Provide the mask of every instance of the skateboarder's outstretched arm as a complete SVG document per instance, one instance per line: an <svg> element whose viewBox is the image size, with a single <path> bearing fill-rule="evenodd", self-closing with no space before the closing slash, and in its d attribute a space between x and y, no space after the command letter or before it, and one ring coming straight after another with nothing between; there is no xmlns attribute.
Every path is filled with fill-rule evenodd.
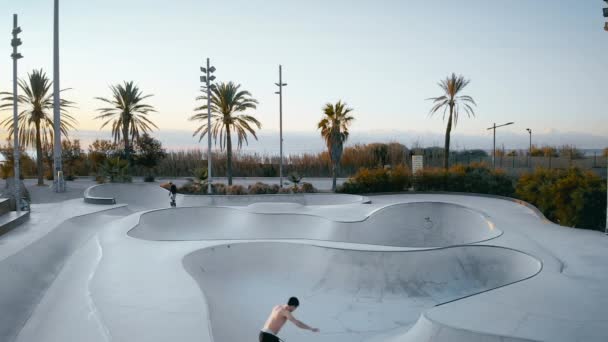
<svg viewBox="0 0 608 342"><path fill-rule="evenodd" d="M315 332L319 332L319 329L311 327L304 323L296 319L292 314L292 313L286 310L284 314L286 318L299 328L312 331Z"/></svg>

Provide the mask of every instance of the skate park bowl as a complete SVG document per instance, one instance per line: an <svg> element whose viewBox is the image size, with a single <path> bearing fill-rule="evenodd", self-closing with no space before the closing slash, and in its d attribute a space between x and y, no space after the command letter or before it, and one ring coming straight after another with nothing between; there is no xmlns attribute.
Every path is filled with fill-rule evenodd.
<svg viewBox="0 0 608 342"><path fill-rule="evenodd" d="M129 235L140 239L170 241L244 239L250 240L261 239L297 239L330 241L389 246L425 248L467 244L490 240L503 234L481 213L459 205L439 202L417 202L397 204L379 209L363 220L351 222L336 221L323 217L304 214L282 213L257 213L237 208L219 207L192 207L151 211L141 215L138 226L130 231Z"/></svg>
<svg viewBox="0 0 608 342"><path fill-rule="evenodd" d="M434 306L498 288L532 277L542 270L540 261L526 254L507 248L488 246L461 246L429 250L407 251L373 251L340 249L282 242L253 242L216 246L199 250L184 256L183 265L196 281L206 299L210 316L210 326L214 341L247 341L264 323L266 316L271 309L267 303L281 303L291 296L299 296L301 304L296 316L309 318L323 325L322 334L313 336L296 329L285 329L281 337L290 342L306 341L312 338L316 341L377 341L415 341L407 334L424 311ZM238 321L238 329L233 325Z"/></svg>
<svg viewBox="0 0 608 342"><path fill-rule="evenodd" d="M369 203L370 199L364 196L343 194L315 193L307 193L303 194L277 194L255 195L215 195L211 196L199 195L184 195L178 194L176 201L178 206L246 206L257 203L292 203L305 206L320 205L335 205L348 204ZM151 184L122 184L110 183L97 185L87 188L84 193L84 202L94 204L129 204L130 209L139 210L161 208L168 207L169 202L167 190L157 185Z"/></svg>
<svg viewBox="0 0 608 342"><path fill-rule="evenodd" d="M41 238L25 244L13 231L0 240L0 257L0 276L0 303L7 315L0 323L0 342L44 342L82 341L99 342L137 340L152 342L175 341L223 342L256 339L273 305L284 304L289 297L298 296L301 304L294 316L322 331L316 335L287 323L278 335L286 341L395 342L457 342L608 341L607 318L608 299L605 295L608 243L603 234L554 225L526 205L499 198L453 194L413 194L373 195L367 205L363 196L287 196L275 203L261 195L236 200L233 196L181 196L178 208L169 208L168 192L158 186L133 184L118 192L115 185L91 188L90 195L111 198L118 203L112 206L92 205L77 199L40 206L22 237L35 233ZM52 227L38 232L41 226Z"/></svg>

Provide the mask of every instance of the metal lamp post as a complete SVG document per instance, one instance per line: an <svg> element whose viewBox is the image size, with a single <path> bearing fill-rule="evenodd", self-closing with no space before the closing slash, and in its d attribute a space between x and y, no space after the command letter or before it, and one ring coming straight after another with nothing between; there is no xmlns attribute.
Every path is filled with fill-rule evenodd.
<svg viewBox="0 0 608 342"><path fill-rule="evenodd" d="M603 8L603 16L606 18L608 18L608 8ZM604 28L604 30L608 31L608 22L606 22ZM604 0L607 4L608 4L608 0ZM608 221L607 223L608 226ZM606 219L608 220L608 218ZM607 228L608 230L608 227Z"/></svg>
<svg viewBox="0 0 608 342"><path fill-rule="evenodd" d="M207 148L208 160L207 190L207 194L211 194L212 192L211 182L212 178L212 165L211 142L211 89L212 85L211 82L217 77L210 75L216 71L215 67L210 66L210 60L211 59L207 58L206 63L206 68L201 66L200 70L206 75L200 77L200 81L205 84L207 95L208 124L207 128L208 144Z"/></svg>
<svg viewBox="0 0 608 342"><path fill-rule="evenodd" d="M279 87L279 91L274 93L279 95L279 101L280 123L280 163L279 167L280 183L280 188L284 187L283 186L283 141L282 118L282 88L288 84L282 82L282 67L283 66L279 65L279 83L274 84Z"/></svg>
<svg viewBox="0 0 608 342"><path fill-rule="evenodd" d="M492 160L494 170L496 167L496 128L502 127L514 124L514 122L510 122L502 125L498 125L498 126L494 123L492 127L486 129L489 130L493 130L493 147Z"/></svg>
<svg viewBox="0 0 608 342"><path fill-rule="evenodd" d="M532 152L532 131L530 128L526 128L526 129L529 134L529 150L528 163L528 167L531 168Z"/></svg>
<svg viewBox="0 0 608 342"><path fill-rule="evenodd" d="M65 192L65 182L62 170L62 157L61 134L61 116L60 107L61 103L60 92L60 76L59 53L59 0L54 0L54 64L53 81L54 93L53 97L54 123L54 177L53 188L55 192Z"/></svg>
<svg viewBox="0 0 608 342"><path fill-rule="evenodd" d="M18 122L18 60L24 57L18 52L18 47L23 44L20 38L18 38L18 34L22 32L21 28L18 25L18 18L17 14L14 14L13 21L12 39L11 44L13 48L13 52L11 56L13 60L13 127L14 149L14 190L16 209L18 215L21 211L20 203L21 199L20 192L20 154Z"/></svg>
<svg viewBox="0 0 608 342"><path fill-rule="evenodd" d="M607 163L606 167L607 169L607 201L606 218L606 222L605 233L608 234L608 158L606 159ZM608 8L603 8L603 16L606 18L608 18ZM604 28L605 31L608 31L608 22L606 22ZM607 4L608 4L608 0L604 0Z"/></svg>

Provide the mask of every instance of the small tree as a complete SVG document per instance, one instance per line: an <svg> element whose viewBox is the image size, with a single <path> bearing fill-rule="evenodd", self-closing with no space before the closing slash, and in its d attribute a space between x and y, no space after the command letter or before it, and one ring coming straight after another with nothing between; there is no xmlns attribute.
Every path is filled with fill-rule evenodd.
<svg viewBox="0 0 608 342"><path fill-rule="evenodd" d="M166 153L160 141L152 137L149 134L145 133L136 140L136 151L135 160L136 164L145 168L147 172L146 180L155 179L152 173L152 169L158 165L160 161L166 157Z"/></svg>
<svg viewBox="0 0 608 342"><path fill-rule="evenodd" d="M107 159L112 157L116 155L118 148L117 144L109 140L105 140L97 139L91 144L90 144L88 149L89 151L88 157L94 172L98 172L99 169Z"/></svg>
<svg viewBox="0 0 608 342"><path fill-rule="evenodd" d="M75 167L78 162L82 160L83 156L83 152L80 146L80 141L77 139L73 141L66 140L62 140L62 157L64 164L64 172L67 180L74 179L75 173Z"/></svg>
<svg viewBox="0 0 608 342"><path fill-rule="evenodd" d="M293 191L297 193L298 187L303 177L296 172L293 172L288 175L288 179L293 183Z"/></svg>

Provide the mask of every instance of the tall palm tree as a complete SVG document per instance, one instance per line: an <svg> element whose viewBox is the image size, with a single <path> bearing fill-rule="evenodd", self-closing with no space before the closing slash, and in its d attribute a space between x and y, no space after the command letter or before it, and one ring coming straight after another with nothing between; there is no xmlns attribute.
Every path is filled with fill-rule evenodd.
<svg viewBox="0 0 608 342"><path fill-rule="evenodd" d="M195 100L205 100L205 104L194 109L199 112L192 116L189 120L196 121L200 121L203 123L194 131L193 136L200 134L199 142L207 134L211 134L216 143L219 135L220 147L222 151L226 148L227 154L227 169L228 185L232 185L232 135L236 133L237 139L237 148L241 149L243 142L248 143L247 134L250 133L257 141L257 137L254 126L260 129L262 125L257 119L250 115L244 114L238 114L250 110L256 109L258 101L251 97L251 92L244 90L240 90L241 85L232 82L226 83L224 82L213 87L211 91L211 128L207 124L208 117L207 110L207 96L206 92Z"/></svg>
<svg viewBox="0 0 608 342"><path fill-rule="evenodd" d="M106 126L111 123L112 127L112 133L115 143L122 140L124 147L124 152L127 160L130 160L132 147L133 142L139 137L140 133L146 133L157 127L153 122L148 119L147 115L156 111L153 106L143 103L144 100L154 95L143 95L142 91L132 82L125 82L121 85L110 86L113 95L110 99L98 97L95 98L110 105L110 107L102 108L97 109L101 114L94 118L105 120L101 127L102 129Z"/></svg>
<svg viewBox="0 0 608 342"><path fill-rule="evenodd" d="M332 187L332 191L336 191L336 180L340 161L343 151L343 146L349 135L349 127L355 117L348 115L354 110L351 108L347 108L347 104L339 101L334 105L328 102L324 108L324 116L318 124L318 129L320 129L322 138L325 140L332 164L332 174L333 178Z"/></svg>
<svg viewBox="0 0 608 342"><path fill-rule="evenodd" d="M449 108L449 114L445 137L444 158L444 167L446 170L449 166L449 159L450 137L452 125L456 126L458 121L459 112L462 108L469 117L476 116L471 105L476 106L476 104L472 97L465 95L459 95L462 90L469 84L470 80L466 80L462 75L457 76L454 72L444 80L441 80L438 84L444 92L444 95L437 97L427 99L432 100L434 104L429 113L429 117L435 114L443 107L443 118L445 121L445 116Z"/></svg>
<svg viewBox="0 0 608 342"><path fill-rule="evenodd" d="M53 100L52 83L41 68L28 74L28 80L19 79L18 83L22 93L17 100L23 109L18 115L18 132L20 145L26 147L35 145L36 151L38 185L44 185L43 145L52 145L54 132L53 111L54 104ZM60 127L62 135L67 137L70 129L74 129L77 122L75 118L67 113L67 109L72 107L73 102L61 98L60 107L62 113ZM0 110L13 108L13 94L9 92L1 92ZM14 132L13 123L13 115L0 122L8 131L10 140Z"/></svg>

